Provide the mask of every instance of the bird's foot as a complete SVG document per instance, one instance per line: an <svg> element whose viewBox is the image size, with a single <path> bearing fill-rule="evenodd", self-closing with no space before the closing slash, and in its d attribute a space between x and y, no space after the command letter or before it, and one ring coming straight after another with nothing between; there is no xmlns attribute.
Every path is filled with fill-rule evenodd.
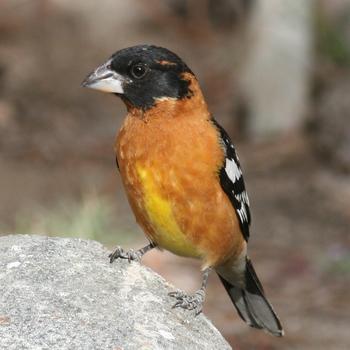
<svg viewBox="0 0 350 350"><path fill-rule="evenodd" d="M199 315L202 311L202 309L205 297L205 291L202 289L197 290L193 295L189 295L181 291L171 292L167 295L174 298L177 300L173 307L174 308L180 307L184 309L191 310L195 310L195 316Z"/></svg>
<svg viewBox="0 0 350 350"><path fill-rule="evenodd" d="M110 263L113 263L113 261L120 258L121 259L127 259L129 262L134 261L140 262L143 252L140 250L135 250L137 251L132 250L132 249L128 251L124 251L124 249L118 246L114 252L109 255L110 261Z"/></svg>

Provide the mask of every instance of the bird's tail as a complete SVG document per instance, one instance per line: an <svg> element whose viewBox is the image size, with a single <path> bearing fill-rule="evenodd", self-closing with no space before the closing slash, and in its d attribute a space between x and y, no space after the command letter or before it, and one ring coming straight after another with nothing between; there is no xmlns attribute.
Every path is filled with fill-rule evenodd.
<svg viewBox="0 0 350 350"><path fill-rule="evenodd" d="M284 332L281 324L271 305L266 298L264 294L263 288L256 274L250 259L247 258L246 263L244 288L234 285L219 274L221 280L240 316L246 323L252 327L260 329L264 329L275 336L283 336Z"/></svg>

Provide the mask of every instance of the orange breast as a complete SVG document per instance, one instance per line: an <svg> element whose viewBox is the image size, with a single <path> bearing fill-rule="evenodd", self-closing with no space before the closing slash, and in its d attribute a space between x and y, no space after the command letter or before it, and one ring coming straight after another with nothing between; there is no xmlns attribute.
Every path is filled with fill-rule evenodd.
<svg viewBox="0 0 350 350"><path fill-rule="evenodd" d="M126 119L117 139L116 150L120 171L130 204L137 220L148 237L160 246L179 255L190 256L203 259L205 266L215 266L240 253L244 243L234 209L219 183L218 170L223 160L223 152L217 140L217 131L206 117L188 118L188 116L174 118L155 117L148 120L129 115Z"/></svg>

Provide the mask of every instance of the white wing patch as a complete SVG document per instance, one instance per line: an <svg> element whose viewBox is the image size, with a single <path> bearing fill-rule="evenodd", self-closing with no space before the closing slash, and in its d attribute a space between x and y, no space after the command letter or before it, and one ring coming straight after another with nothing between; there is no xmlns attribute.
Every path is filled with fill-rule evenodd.
<svg viewBox="0 0 350 350"><path fill-rule="evenodd" d="M236 212L242 233L247 242L249 238L249 227L251 219L248 196L246 190L242 172L240 166L239 160L234 147L226 131L217 123L215 119L211 119L213 123L217 128L220 133L220 139L224 151L225 157L219 172L220 182L222 188L230 200L232 205Z"/></svg>
<svg viewBox="0 0 350 350"><path fill-rule="evenodd" d="M243 204L238 210L237 208L237 211L242 222L246 222L248 221L248 217L247 213L246 208Z"/></svg>
<svg viewBox="0 0 350 350"><path fill-rule="evenodd" d="M244 190L242 193L238 194L235 195L235 197L241 204L241 206L237 211L240 217L241 221L245 222L249 222L247 210L247 205L249 208L249 199L246 191Z"/></svg>
<svg viewBox="0 0 350 350"><path fill-rule="evenodd" d="M227 175L232 182L233 184L241 178L242 174L242 172L236 161L233 159L226 158L225 169L225 171ZM242 222L248 222L248 215L245 203L249 206L249 201L248 196L246 191L244 190L243 192L236 194L235 194L233 190L232 193L241 205L240 208L237 208L237 211Z"/></svg>
<svg viewBox="0 0 350 350"><path fill-rule="evenodd" d="M248 196L246 191L245 190L241 193L234 196L241 202L245 203L249 206L250 205Z"/></svg>
<svg viewBox="0 0 350 350"><path fill-rule="evenodd" d="M229 178L233 183L241 177L242 175L241 169L239 168L237 164L233 159L228 159L228 158L226 159L225 170Z"/></svg>

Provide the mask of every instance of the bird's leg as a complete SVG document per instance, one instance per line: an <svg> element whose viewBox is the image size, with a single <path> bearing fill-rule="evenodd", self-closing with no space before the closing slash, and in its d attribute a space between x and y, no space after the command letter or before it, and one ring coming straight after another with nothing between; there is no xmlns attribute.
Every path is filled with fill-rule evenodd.
<svg viewBox="0 0 350 350"><path fill-rule="evenodd" d="M197 315L201 313L203 304L205 299L206 289L207 284L209 275L212 269L211 267L204 269L202 276L203 277L202 282L201 288L194 293L193 295L189 295L181 291L171 292L170 291L169 296L173 297L177 300L173 307L173 308L180 307L189 310L195 310L195 314Z"/></svg>
<svg viewBox="0 0 350 350"><path fill-rule="evenodd" d="M131 261L140 261L143 255L156 246L157 245L152 242L150 244L142 248L135 251L134 250L124 251L123 248L122 248L118 246L114 252L109 255L110 261L110 263L113 263L113 261L119 258L126 259L130 262Z"/></svg>

